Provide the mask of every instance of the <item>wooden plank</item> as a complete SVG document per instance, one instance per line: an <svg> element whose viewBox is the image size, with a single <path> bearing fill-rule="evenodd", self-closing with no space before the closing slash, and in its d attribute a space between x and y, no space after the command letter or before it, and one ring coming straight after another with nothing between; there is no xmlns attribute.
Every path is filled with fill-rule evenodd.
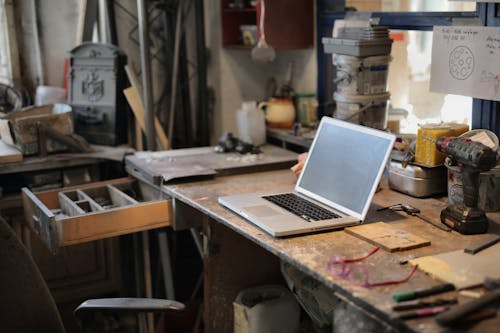
<svg viewBox="0 0 500 333"><path fill-rule="evenodd" d="M164 200L160 201L143 203L137 205L103 211L70 218L60 221L60 242L59 246L66 246L101 239L168 226L170 225L170 218L172 211L171 202Z"/></svg>
<svg viewBox="0 0 500 333"><path fill-rule="evenodd" d="M77 25L75 41L75 45L79 45L83 42L92 40L92 36L94 28L94 24L97 18L97 10L98 8L96 0L79 0L79 5Z"/></svg>
<svg viewBox="0 0 500 333"><path fill-rule="evenodd" d="M134 87L131 87L124 89L123 93L124 93L137 121L144 132L145 130L145 123L144 108L140 99ZM168 139L157 117L155 116L154 124L157 135L157 142L160 146L160 150L164 150L168 149Z"/></svg>
<svg viewBox="0 0 500 333"><path fill-rule="evenodd" d="M1 140L0 141L0 164L8 163L12 163L19 162L23 160L23 156L21 152L16 148L8 145L6 144Z"/></svg>
<svg viewBox="0 0 500 333"><path fill-rule="evenodd" d="M344 231L368 242L376 245L387 251L391 252L408 250L430 245L430 241L417 236L402 229L397 228L385 222L376 222L348 228L344 229Z"/></svg>
<svg viewBox="0 0 500 333"><path fill-rule="evenodd" d="M142 98L142 84L138 81L136 76L128 65L126 65L125 70L130 83L131 83L131 87L135 92L136 97L139 102L141 107L139 111L142 111L142 118L143 120L141 125L144 131L146 130L145 125L144 107L142 103L143 99ZM154 123L156 135L163 150L168 150L168 139L157 117L155 115Z"/></svg>

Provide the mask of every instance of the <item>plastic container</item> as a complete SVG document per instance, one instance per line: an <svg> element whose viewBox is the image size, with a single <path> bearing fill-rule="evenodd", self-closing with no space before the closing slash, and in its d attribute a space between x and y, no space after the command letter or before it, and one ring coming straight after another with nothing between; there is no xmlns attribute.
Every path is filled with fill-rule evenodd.
<svg viewBox="0 0 500 333"><path fill-rule="evenodd" d="M257 26L255 25L240 25L240 30L241 32L243 45L250 46L255 46L257 42Z"/></svg>
<svg viewBox="0 0 500 333"><path fill-rule="evenodd" d="M239 139L245 142L258 146L264 144L266 141L266 132L265 115L263 111L257 107L257 103L254 101L248 101L242 103L241 109L237 111L236 119Z"/></svg>
<svg viewBox="0 0 500 333"><path fill-rule="evenodd" d="M389 93L373 95L349 95L334 93L334 100L336 101L337 107L334 113L335 118L370 127L383 130L387 127L388 106L388 101L390 97Z"/></svg>
<svg viewBox="0 0 500 333"><path fill-rule="evenodd" d="M388 92L388 79L389 63L392 57L388 55L380 56L373 56L364 58L347 55L333 54L332 58L333 62L337 69L337 76L335 81L337 85L337 92L341 94L362 95L368 95L384 93Z"/></svg>
<svg viewBox="0 0 500 333"><path fill-rule="evenodd" d="M420 126L417 133L416 147L415 150L415 163L427 166L436 166L444 164L445 155L437 150L436 145L437 139L443 136L458 136L468 131L468 125L464 124L442 123L444 124L428 124Z"/></svg>
<svg viewBox="0 0 500 333"><path fill-rule="evenodd" d="M35 105L38 106L50 104L62 103L66 103L66 92L63 88L50 86L38 86L36 90L35 99Z"/></svg>

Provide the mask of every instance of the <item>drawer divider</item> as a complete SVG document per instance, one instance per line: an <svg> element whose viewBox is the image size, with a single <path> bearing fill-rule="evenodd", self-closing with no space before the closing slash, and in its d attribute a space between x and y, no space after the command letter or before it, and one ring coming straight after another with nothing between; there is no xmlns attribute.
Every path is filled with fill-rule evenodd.
<svg viewBox="0 0 500 333"><path fill-rule="evenodd" d="M132 205L139 203L139 202L125 193L114 186L112 185L107 185L110 197L113 203L121 207L123 206Z"/></svg>
<svg viewBox="0 0 500 333"><path fill-rule="evenodd" d="M90 206L92 211L104 211L105 209L100 205L91 197L84 192L84 191L77 189L76 191L80 200L85 200L89 202Z"/></svg>
<svg viewBox="0 0 500 333"><path fill-rule="evenodd" d="M67 215L72 216L76 216L80 215L85 214L85 211L80 207L63 192L59 192L58 195L59 203L62 211Z"/></svg>

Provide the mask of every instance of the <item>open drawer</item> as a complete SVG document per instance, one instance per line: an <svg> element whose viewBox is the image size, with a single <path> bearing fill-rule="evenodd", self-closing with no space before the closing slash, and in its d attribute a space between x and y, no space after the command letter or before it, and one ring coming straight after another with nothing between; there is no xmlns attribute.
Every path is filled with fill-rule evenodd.
<svg viewBox="0 0 500 333"><path fill-rule="evenodd" d="M171 201L155 199L150 191L144 190L139 182L131 178L122 178L113 180L34 193L27 188L22 188L23 201L26 223L37 234L53 253L56 253L59 247L71 245L170 225L172 210Z"/></svg>

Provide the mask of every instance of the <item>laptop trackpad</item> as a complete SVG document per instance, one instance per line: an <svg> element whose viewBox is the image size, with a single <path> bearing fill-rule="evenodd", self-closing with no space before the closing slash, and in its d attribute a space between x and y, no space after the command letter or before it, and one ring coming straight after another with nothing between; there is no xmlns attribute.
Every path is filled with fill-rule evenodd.
<svg viewBox="0 0 500 333"><path fill-rule="evenodd" d="M283 214L281 212L270 207L266 205L257 205L255 206L248 206L243 208L243 210L252 215L256 217L266 217Z"/></svg>

